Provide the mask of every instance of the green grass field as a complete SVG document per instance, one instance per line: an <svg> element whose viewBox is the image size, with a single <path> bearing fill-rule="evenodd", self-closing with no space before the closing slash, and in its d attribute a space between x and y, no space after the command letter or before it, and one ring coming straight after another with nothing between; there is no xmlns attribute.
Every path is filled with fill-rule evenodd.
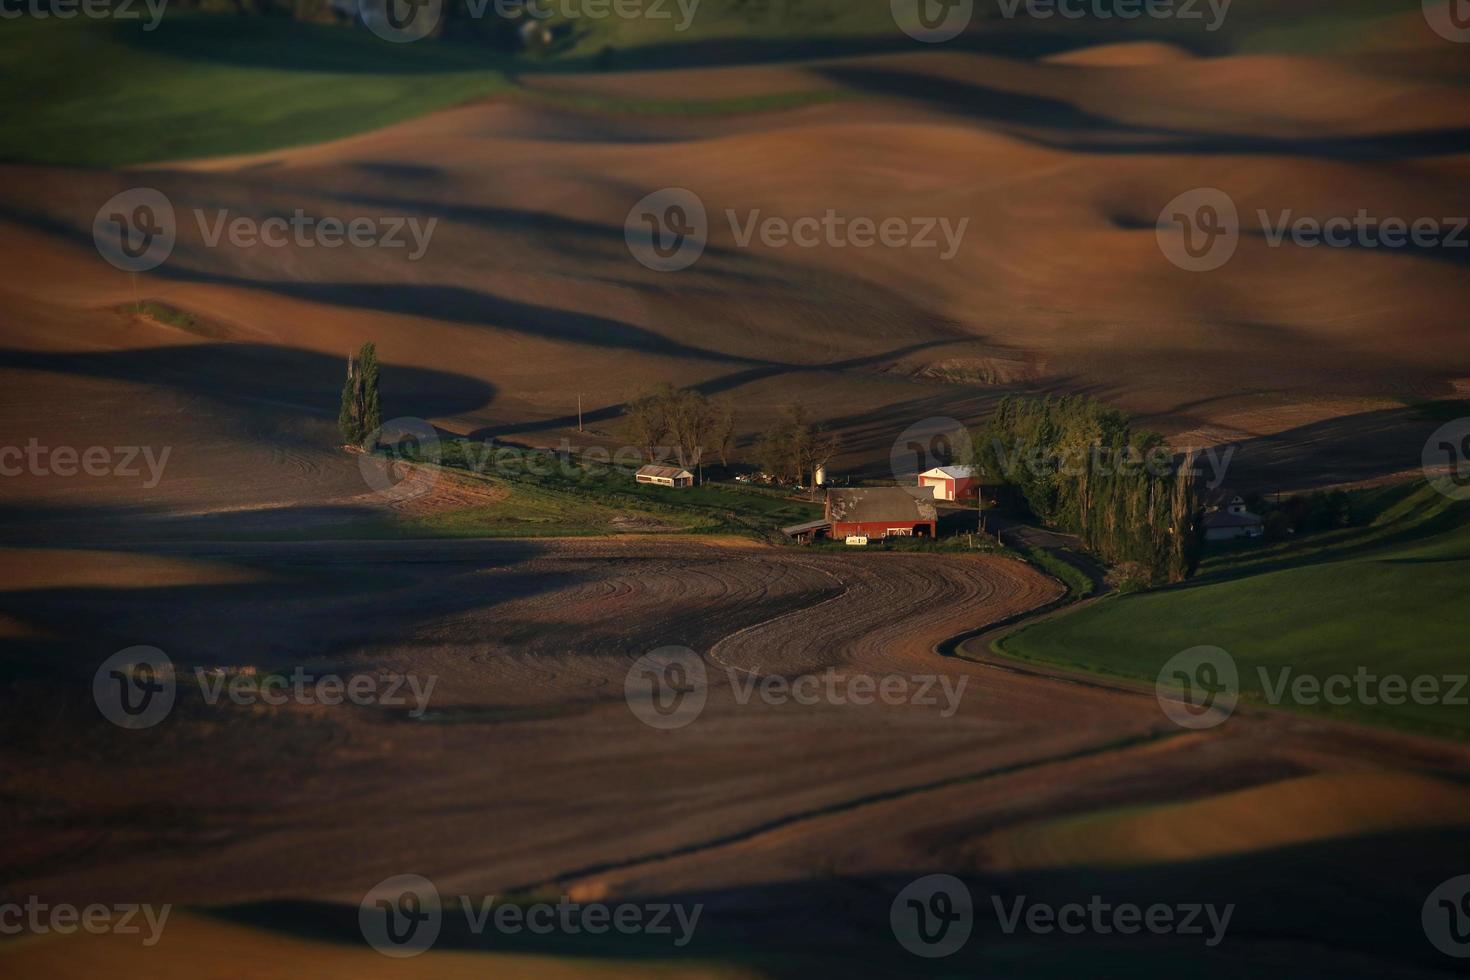
<svg viewBox="0 0 1470 980"><path fill-rule="evenodd" d="M1134 595L1116 596L1036 624L999 642L998 652L1008 656L1152 682L1173 654L1200 644L1225 648L1238 663L1243 698L1266 703L1261 667L1276 685L1282 668L1323 678L1364 668L1376 675L1441 676L1470 674L1470 601L1470 505L1452 502L1421 484L1359 492L1354 502L1372 523L1276 545L1230 550L1206 561L1198 578L1185 586ZM1470 709L1463 705L1363 703L1355 694L1345 706L1282 704L1345 718L1461 737L1470 736Z"/></svg>
<svg viewBox="0 0 1470 980"><path fill-rule="evenodd" d="M27 93L26 98L9 98L0 109L0 161L104 167L255 152L323 142L383 127L439 109L492 96L523 99L591 111L627 113L715 114L791 107L836 98L831 92L796 92L744 98L687 100L676 97L647 101L530 92L512 82L511 72L551 68L550 62L517 62L484 45L438 41L393 45L352 27L302 24L281 18L168 13L153 32L137 22L10 20L0 32L0 80L8 93Z"/></svg>
<svg viewBox="0 0 1470 980"><path fill-rule="evenodd" d="M505 496L489 504L419 516L354 521L326 531L327 537L412 538L547 537L635 533L737 534L775 541L777 528L820 517L821 505L764 489L714 483L676 490L637 484L629 473L604 465L569 466L547 452L499 447L492 461L482 446L454 440L441 444L441 464L450 470L470 473L505 492Z"/></svg>
<svg viewBox="0 0 1470 980"><path fill-rule="evenodd" d="M320 142L380 127L450 105L510 89L506 76L484 50L448 44L388 45L366 32L300 24L277 18L168 14L156 30L146 33L138 22L11 20L0 33L0 81L11 96L0 111L0 150L7 161L102 166L249 152Z"/></svg>

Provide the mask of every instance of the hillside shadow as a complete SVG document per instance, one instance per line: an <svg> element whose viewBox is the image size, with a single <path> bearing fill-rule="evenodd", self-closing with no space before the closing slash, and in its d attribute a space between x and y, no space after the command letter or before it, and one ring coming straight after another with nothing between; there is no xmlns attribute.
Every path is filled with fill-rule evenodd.
<svg viewBox="0 0 1470 980"><path fill-rule="evenodd" d="M170 12L159 30L145 31L139 22L118 21L106 25L113 39L138 48L144 53L188 61L287 71L373 75L432 75L478 70L502 70L510 66L510 59L489 46L449 40L396 44L380 39L356 22L333 25L306 24L283 16L191 11Z"/></svg>
<svg viewBox="0 0 1470 980"><path fill-rule="evenodd" d="M832 81L870 95L902 99L1003 130L1017 138L1052 149L1097 154L1277 155L1360 161L1390 161L1464 153L1470 149L1470 126L1373 135L1286 138L1216 133L1129 124L1088 111L1060 99L1002 90L902 69L870 66L826 66L819 70Z"/></svg>
<svg viewBox="0 0 1470 980"><path fill-rule="evenodd" d="M1233 447L1236 451L1226 471L1225 485L1238 492L1298 492L1325 486L1362 482L1420 469L1423 443L1440 423L1420 417L1415 408L1403 408L1372 411L1330 418L1274 433L1216 445L1217 454Z"/></svg>
<svg viewBox="0 0 1470 980"><path fill-rule="evenodd" d="M690 388L708 396L727 394L750 384L786 375L801 374L841 373L876 366L911 354L955 344L974 343L981 338L967 336L918 342L889 350L826 362L802 363L758 362L753 366L690 385ZM512 434L554 430L576 426L580 419L575 413L526 423L509 423L481 428L472 433L469 438L479 440ZM581 417L583 424L611 421L621 417L625 402L584 411ZM826 424L831 428L840 429L845 419L835 419ZM937 406L940 400L936 397L925 402Z"/></svg>
<svg viewBox="0 0 1470 980"><path fill-rule="evenodd" d="M490 589L483 571L529 562L548 547L529 539L441 542L324 541L320 542L197 541L159 546L144 529L134 544L101 545L89 539L77 546L117 552L221 562L259 578L225 584L102 587L94 586L0 589L0 614L29 628L26 635L0 637L0 657L10 678L90 675L104 654L139 644L159 647L180 663L287 666L415 640L430 622L536 595L575 583L583 573L573 568L525 569L513 576L496 576ZM113 510L91 508L73 513L73 526L101 525L117 518ZM0 519L28 516L27 510L6 509Z"/></svg>
<svg viewBox="0 0 1470 980"><path fill-rule="evenodd" d="M754 365L771 362L678 343L655 332L615 318L510 299L485 291L461 286L383 282L346 282L256 279L183 267L177 262L180 257L199 259L198 250L181 244L175 248L173 259L148 273L169 280L263 290L291 298L343 308L369 309L405 316L415 316L472 326L492 327L540 337L607 348ZM93 248L91 234L55 216L0 207L0 220L7 219L78 245ZM494 209L470 209L469 218L479 222L529 222L532 227L545 220L547 232L561 222L579 234L622 235L596 224L524 212L498 212ZM721 275L705 265L699 273ZM459 209L445 208L446 216ZM716 255L728 250L710 249Z"/></svg>
<svg viewBox="0 0 1470 980"><path fill-rule="evenodd" d="M415 44L387 44L356 23L328 26L296 23L286 19L191 12L169 16L166 30L144 32L139 24L110 24L117 40L174 58L242 66L316 72L429 75L480 69L503 71L513 75L598 71L636 71L795 62L934 50L934 46L910 38L896 26L879 34L839 34L793 25L786 36L771 33L770 25L753 21L750 26L754 35L684 39L671 30L669 38L552 59L509 54L488 43L440 38ZM1025 21L1007 21L995 11L981 11L971 29L944 44L945 50L1035 60L1120 39L1111 24L1097 21L1036 26ZM1229 41L1217 33L1130 24L1126 41L1161 41L1202 56L1229 51Z"/></svg>
<svg viewBox="0 0 1470 980"><path fill-rule="evenodd" d="M778 977L842 976L1148 977L1257 975L1264 956L1292 977L1377 979L1403 970L1470 972L1470 966L1451 962L1427 942L1420 920L1421 904L1453 869L1470 863L1470 830L1448 829L1336 839L1221 858L1120 869L1090 868L997 873L929 866L902 873L830 876L700 891L618 895L570 904L570 913L544 934L477 924L464 909L480 915L485 896L442 893L434 951L595 959L726 963ZM908 885L930 874L957 875L969 898L974 930L960 949L940 959L922 959L901 947L893 927L905 909L895 901ZM356 948L366 948L356 904L285 900L216 908L210 913L229 922ZM688 921L696 905L701 911L687 943L676 946L677 926L668 933L586 930L584 912L588 904L681 907ZM1096 904L1172 908L1171 925L1191 928L1119 930L1085 910ZM1082 928L1066 930L1002 924L1019 903L1021 907L1082 905ZM550 892L519 895L500 893L494 905L546 903L556 909L559 897ZM418 872L434 879L434 868L419 866Z"/></svg>

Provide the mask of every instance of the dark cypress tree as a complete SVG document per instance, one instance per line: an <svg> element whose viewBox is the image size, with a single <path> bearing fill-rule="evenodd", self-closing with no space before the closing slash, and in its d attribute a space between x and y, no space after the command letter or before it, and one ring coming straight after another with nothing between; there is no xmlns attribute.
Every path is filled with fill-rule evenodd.
<svg viewBox="0 0 1470 980"><path fill-rule="evenodd" d="M370 450L375 446L365 444L370 440L375 442L381 423L379 392L379 371L374 343L365 343L356 355L349 355L347 375L342 392L338 422L339 432L345 444L362 446Z"/></svg>
<svg viewBox="0 0 1470 980"><path fill-rule="evenodd" d="M363 434L359 417L356 410L357 403L358 379L357 360L355 356L349 354L347 364L347 374L342 391L338 422L339 433L345 445L358 445L362 440Z"/></svg>
<svg viewBox="0 0 1470 980"><path fill-rule="evenodd" d="M362 379L361 390L362 413L360 417L362 432L361 440L364 448L370 450L375 448L382 422L381 417L379 393L379 368L374 344L370 342L364 344L358 355L360 374Z"/></svg>

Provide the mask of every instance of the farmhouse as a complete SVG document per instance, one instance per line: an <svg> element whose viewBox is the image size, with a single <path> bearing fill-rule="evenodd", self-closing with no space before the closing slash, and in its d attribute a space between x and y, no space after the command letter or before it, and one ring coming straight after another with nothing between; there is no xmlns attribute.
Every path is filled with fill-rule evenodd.
<svg viewBox="0 0 1470 980"><path fill-rule="evenodd" d="M923 536L934 538L937 532L937 516L933 488L884 487L831 489L827 490L825 515L831 526L831 536L835 539L859 538L876 539L891 537Z"/></svg>
<svg viewBox="0 0 1470 980"><path fill-rule="evenodd" d="M950 501L959 500L977 493L981 484L974 468L965 466L940 466L918 474L918 487L932 487L935 499Z"/></svg>
<svg viewBox="0 0 1470 980"><path fill-rule="evenodd" d="M694 476L690 471L678 467L655 464L642 466L637 472L635 478L637 483L679 488L693 486Z"/></svg>
<svg viewBox="0 0 1470 980"><path fill-rule="evenodd" d="M1263 536L1263 521L1261 517L1248 511L1243 498L1237 495L1232 497L1221 507L1214 508L1205 514L1203 522L1206 541L1230 540L1245 537L1253 538Z"/></svg>

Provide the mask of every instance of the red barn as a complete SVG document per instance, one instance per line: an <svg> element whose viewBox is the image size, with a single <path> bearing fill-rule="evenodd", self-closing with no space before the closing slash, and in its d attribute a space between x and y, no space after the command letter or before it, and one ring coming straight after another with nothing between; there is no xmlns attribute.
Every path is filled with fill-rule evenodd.
<svg viewBox="0 0 1470 980"><path fill-rule="evenodd" d="M980 482L973 468L964 466L943 466L934 468L918 475L918 487L933 487L935 499L950 501L960 500L974 495L979 490Z"/></svg>
<svg viewBox="0 0 1470 980"><path fill-rule="evenodd" d="M849 488L828 490L826 500L826 519L831 522L831 537L840 540L853 536L864 536L870 539L880 539L892 536L926 536L933 539L937 533L937 514L932 487L916 488L884 487L880 488Z"/></svg>

